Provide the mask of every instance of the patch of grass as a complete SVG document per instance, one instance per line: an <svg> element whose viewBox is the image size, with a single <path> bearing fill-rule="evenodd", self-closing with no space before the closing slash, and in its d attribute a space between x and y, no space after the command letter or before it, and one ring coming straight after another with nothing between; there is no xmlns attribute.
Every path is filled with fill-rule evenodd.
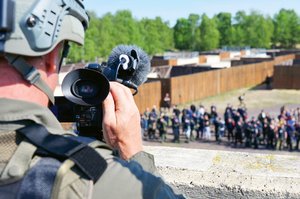
<svg viewBox="0 0 300 199"><path fill-rule="evenodd" d="M244 93L245 93L245 99L244 101L246 105L248 110L255 109L261 109L271 107L287 105L300 104L300 90L283 90L285 89L279 90L277 89L269 90L253 88L245 88L243 89L236 90L218 95L206 98L201 100L188 103L178 106L181 108L188 107L192 104L199 106L201 103L209 111L211 105L215 105L220 113L223 113L227 105L230 104L234 107L239 107L239 102L238 97Z"/></svg>

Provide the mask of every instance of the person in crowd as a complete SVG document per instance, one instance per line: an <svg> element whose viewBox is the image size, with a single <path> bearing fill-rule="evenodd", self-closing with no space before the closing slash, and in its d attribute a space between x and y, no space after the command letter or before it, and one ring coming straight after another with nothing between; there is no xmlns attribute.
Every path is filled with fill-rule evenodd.
<svg viewBox="0 0 300 199"><path fill-rule="evenodd" d="M263 124L264 124L266 118L266 114L264 110L265 109L262 109L259 114L257 119Z"/></svg>
<svg viewBox="0 0 300 199"><path fill-rule="evenodd" d="M240 114L236 109L232 109L232 112L233 116L232 117L235 123L236 123L242 118Z"/></svg>
<svg viewBox="0 0 300 199"><path fill-rule="evenodd" d="M255 131L253 135L253 144L255 149L258 149L259 148L259 144L261 139L263 129L262 131L262 125L259 121L255 120L255 122L254 127Z"/></svg>
<svg viewBox="0 0 300 199"><path fill-rule="evenodd" d="M226 126L225 125L225 121L220 117L218 117L216 123L216 132L215 136L216 138L216 142L220 143L223 140L220 138L224 137L225 133Z"/></svg>
<svg viewBox="0 0 300 199"><path fill-rule="evenodd" d="M165 117L164 113L162 113L158 119L157 123L157 127L159 132L160 140L161 142L165 142L166 140L167 128L168 124Z"/></svg>
<svg viewBox="0 0 300 199"><path fill-rule="evenodd" d="M244 127L245 131L244 129L245 137L245 146L246 148L250 148L252 144L252 139L253 125L251 121L247 121L246 123L245 121Z"/></svg>
<svg viewBox="0 0 300 199"><path fill-rule="evenodd" d="M267 132L269 124L268 123L267 116L264 110L262 109L258 116L257 120L261 123L263 131L262 134L263 136L262 141L264 145L266 140L267 134Z"/></svg>
<svg viewBox="0 0 300 199"><path fill-rule="evenodd" d="M273 79L271 75L268 74L266 77L265 81L266 89L272 89L272 79Z"/></svg>
<svg viewBox="0 0 300 199"><path fill-rule="evenodd" d="M235 123L234 121L230 116L227 121L226 130L227 128L227 134L228 142L234 142L234 133Z"/></svg>
<svg viewBox="0 0 300 199"><path fill-rule="evenodd" d="M188 144L191 138L191 124L192 120L191 115L190 115L188 110L187 109L183 109L182 114L182 124L183 132L186 138L186 141Z"/></svg>
<svg viewBox="0 0 300 199"><path fill-rule="evenodd" d="M241 146L243 143L243 127L244 127L243 123L243 119L241 118L239 118L239 122L238 120L235 127L235 142L234 144L236 148L237 146L237 145L239 142Z"/></svg>
<svg viewBox="0 0 300 199"><path fill-rule="evenodd" d="M215 132L216 135L217 129L217 120L218 116L217 109L215 105L212 105L211 107L211 111L209 117L210 115L210 122L213 127L213 131Z"/></svg>
<svg viewBox="0 0 300 199"><path fill-rule="evenodd" d="M198 123L197 112L196 106L193 103L190 107L190 109L189 113L191 116L191 138L192 140L197 139L195 140L199 139ZM196 131L196 137L195 137L193 132Z"/></svg>
<svg viewBox="0 0 300 199"><path fill-rule="evenodd" d="M171 107L171 99L169 93L166 93L163 99L163 106L161 107L165 107L163 108L167 109L167 112Z"/></svg>
<svg viewBox="0 0 300 199"><path fill-rule="evenodd" d="M280 151L281 150L283 149L284 141L287 137L286 132L286 121L282 116L279 120L278 118L277 131L277 147Z"/></svg>
<svg viewBox="0 0 300 199"><path fill-rule="evenodd" d="M299 125L300 123L300 107L297 107L294 114L295 120Z"/></svg>
<svg viewBox="0 0 300 199"><path fill-rule="evenodd" d="M148 124L149 116L150 112L148 106L142 115L141 116L142 121L143 119L142 125L143 123L142 128L144 136L145 138L148 134L148 128L149 130Z"/></svg>
<svg viewBox="0 0 300 199"><path fill-rule="evenodd" d="M141 114L140 113L140 118L141 118L140 122L141 128L141 132L143 139L145 137L147 133L146 134L147 130L146 125L148 119L143 116L145 115Z"/></svg>
<svg viewBox="0 0 300 199"><path fill-rule="evenodd" d="M209 116L208 114L204 114L204 119L203 117L204 122L203 120L204 126L204 140L209 141L211 138L211 130L210 125L211 125L210 121Z"/></svg>
<svg viewBox="0 0 300 199"><path fill-rule="evenodd" d="M176 111L174 114L173 112L172 123L172 129L174 137L173 140L174 143L179 143L180 141L180 120L178 111L176 115Z"/></svg>
<svg viewBox="0 0 300 199"><path fill-rule="evenodd" d="M148 137L151 141L152 140L156 138L155 136L157 128L157 121L158 115L156 110L156 106L153 106L153 107L150 113L149 112L148 125Z"/></svg>
<svg viewBox="0 0 300 199"><path fill-rule="evenodd" d="M205 109L203 105L200 105L198 110L197 112L198 126L197 135L201 134L200 135L200 139L203 139L204 127L204 119ZM199 140L199 136L197 136L198 138Z"/></svg>
<svg viewBox="0 0 300 199"><path fill-rule="evenodd" d="M248 118L247 108L245 107L238 107L237 112L239 113L243 120L243 122L247 122L246 121Z"/></svg>
<svg viewBox="0 0 300 199"><path fill-rule="evenodd" d="M229 122L230 120L230 123L233 118L233 109L231 104L227 104L226 109L225 107L224 117L226 128L227 134L228 132L228 128Z"/></svg>
<svg viewBox="0 0 300 199"><path fill-rule="evenodd" d="M173 111L172 109L172 114L174 114L178 116L180 115L180 111L181 112L176 104L175 103L172 107Z"/></svg>
<svg viewBox="0 0 300 199"><path fill-rule="evenodd" d="M293 142L295 130L295 120L292 115L291 116L288 112L287 116L286 125L287 138L286 140L288 148L289 151L293 151Z"/></svg>
<svg viewBox="0 0 300 199"><path fill-rule="evenodd" d="M300 135L300 123L296 122L295 125L295 138L296 142L295 149L296 150L298 151L299 149Z"/></svg>
<svg viewBox="0 0 300 199"><path fill-rule="evenodd" d="M244 93L238 97L239 103L240 101L239 107L246 107L246 105L244 101L245 99L245 93Z"/></svg>
<svg viewBox="0 0 300 199"><path fill-rule="evenodd" d="M280 114L278 115L278 119L283 118L286 120L287 120L287 111L286 106L282 106L280 109Z"/></svg>
<svg viewBox="0 0 300 199"><path fill-rule="evenodd" d="M273 118L269 124L268 122L267 135L267 144L266 148L269 149L275 149L275 136L277 128L276 127L275 121Z"/></svg>

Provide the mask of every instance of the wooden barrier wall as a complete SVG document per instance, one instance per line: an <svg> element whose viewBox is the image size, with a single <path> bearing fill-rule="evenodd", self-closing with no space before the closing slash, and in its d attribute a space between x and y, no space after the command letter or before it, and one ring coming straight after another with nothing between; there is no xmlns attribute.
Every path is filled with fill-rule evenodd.
<svg viewBox="0 0 300 199"><path fill-rule="evenodd" d="M152 82L141 85L138 89L139 90L137 95L134 96L135 101L141 113L147 108L151 108L150 109L155 105L156 107L160 107L160 102L162 98L161 89L162 91L162 86L161 81L154 81L156 82Z"/></svg>
<svg viewBox="0 0 300 199"><path fill-rule="evenodd" d="M265 81L266 77L273 74L273 62L262 62L264 63L253 64L224 69L217 70L179 77L171 78L171 95L172 103L179 104L193 101L198 100L211 96L246 87L253 86L257 85Z"/></svg>
<svg viewBox="0 0 300 199"><path fill-rule="evenodd" d="M292 66L275 66L273 80L273 88L280 89L300 89L300 67Z"/></svg>
<svg viewBox="0 0 300 199"><path fill-rule="evenodd" d="M141 112L142 112L148 107L150 108L154 105L159 107L163 98L165 93L169 92L173 104L180 104L200 100L207 97L238 89L258 85L265 81L267 76L273 76L274 66L282 62L295 58L295 55L286 55L278 57L271 61L233 67L225 69L216 70L171 78L145 84L139 87L139 93L135 96L135 100Z"/></svg>

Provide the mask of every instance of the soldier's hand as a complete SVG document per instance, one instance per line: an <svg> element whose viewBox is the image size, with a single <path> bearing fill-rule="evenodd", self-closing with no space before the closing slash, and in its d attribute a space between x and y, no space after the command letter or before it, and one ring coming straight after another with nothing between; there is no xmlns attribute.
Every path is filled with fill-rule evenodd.
<svg viewBox="0 0 300 199"><path fill-rule="evenodd" d="M142 143L140 121L140 116L139 111L135 103L130 89L117 82L110 82L110 92L109 94L103 103L103 125L104 137L107 143L113 147L119 149L122 158L127 160L137 153L142 151Z"/></svg>

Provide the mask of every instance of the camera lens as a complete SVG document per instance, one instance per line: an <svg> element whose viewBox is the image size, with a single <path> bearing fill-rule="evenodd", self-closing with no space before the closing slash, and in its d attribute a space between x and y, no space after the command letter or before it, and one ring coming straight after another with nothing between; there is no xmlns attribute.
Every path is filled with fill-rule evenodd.
<svg viewBox="0 0 300 199"><path fill-rule="evenodd" d="M76 95L77 97L84 98L92 98L98 95L99 90L99 86L97 86L95 82L86 80L80 80L73 84L74 88L73 87L74 95Z"/></svg>
<svg viewBox="0 0 300 199"><path fill-rule="evenodd" d="M77 69L67 74L62 83L62 91L66 98L72 102L79 105L88 106L92 106L99 105L107 96L109 92L109 82L103 74L98 71L90 69Z"/></svg>

